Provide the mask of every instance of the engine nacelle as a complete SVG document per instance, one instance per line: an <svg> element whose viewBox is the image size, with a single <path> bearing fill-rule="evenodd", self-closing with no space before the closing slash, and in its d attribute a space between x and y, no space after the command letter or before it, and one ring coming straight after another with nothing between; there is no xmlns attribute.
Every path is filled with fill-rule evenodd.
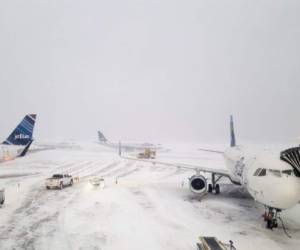
<svg viewBox="0 0 300 250"><path fill-rule="evenodd" d="M200 194L206 192L207 188L207 183L205 178L201 175L194 175L189 179L190 189L193 193Z"/></svg>

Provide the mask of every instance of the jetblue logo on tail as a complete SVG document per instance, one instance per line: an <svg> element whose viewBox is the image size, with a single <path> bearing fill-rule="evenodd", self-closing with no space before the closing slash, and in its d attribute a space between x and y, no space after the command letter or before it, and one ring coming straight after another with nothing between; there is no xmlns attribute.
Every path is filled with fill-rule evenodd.
<svg viewBox="0 0 300 250"><path fill-rule="evenodd" d="M15 140L19 139L23 140L21 139L30 139L30 136L28 135L22 134L18 134L20 135L15 135Z"/></svg>
<svg viewBox="0 0 300 250"><path fill-rule="evenodd" d="M9 136L3 143L4 144L17 145L21 145L25 146L28 145L29 142L32 141L32 136L36 118L36 114L28 114L30 115L26 115L22 121L18 125Z"/></svg>

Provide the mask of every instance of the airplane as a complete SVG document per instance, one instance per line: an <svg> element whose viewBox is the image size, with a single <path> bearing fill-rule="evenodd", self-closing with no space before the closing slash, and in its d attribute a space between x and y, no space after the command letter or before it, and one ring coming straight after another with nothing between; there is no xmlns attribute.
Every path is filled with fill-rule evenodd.
<svg viewBox="0 0 300 250"><path fill-rule="evenodd" d="M257 153L246 147L237 145L235 135L233 117L230 115L230 147L224 151L205 149L202 150L223 155L225 163L226 169L215 169L179 163L177 164L151 160L147 160L121 156L125 159L148 162L161 165L170 166L195 171L195 174L189 178L189 185L190 189L193 193L200 194L207 192L216 194L220 194L220 189L219 180L224 177L228 178L233 184L243 186L256 201L264 205L265 211L263 218L266 223L266 227L271 230L278 227L278 219L281 211L291 208L298 204L300 200L300 146L287 149L279 153L264 151ZM211 174L211 183L207 183L207 178L203 177L203 173ZM121 155L121 148L119 154Z"/></svg>
<svg viewBox="0 0 300 250"><path fill-rule="evenodd" d="M122 143L122 149L124 149L126 151L143 150L146 148L154 150L156 150L160 149L160 146L149 143L139 143L141 144L135 143L137 144L131 143L133 144L127 143ZM118 149L120 147L121 143L122 142L118 142L118 143L108 141L104 135L101 131L98 131L98 135L99 143L102 145L109 147Z"/></svg>
<svg viewBox="0 0 300 250"><path fill-rule="evenodd" d="M32 135L36 119L36 114L27 114L23 119L12 132L5 141L3 141L0 145L0 162L2 162L15 159L16 158L25 156L27 152L33 141Z"/></svg>

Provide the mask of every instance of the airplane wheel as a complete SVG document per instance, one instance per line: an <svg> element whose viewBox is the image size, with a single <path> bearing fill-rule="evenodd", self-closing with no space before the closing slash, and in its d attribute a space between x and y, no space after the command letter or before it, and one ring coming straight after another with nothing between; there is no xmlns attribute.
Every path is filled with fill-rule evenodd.
<svg viewBox="0 0 300 250"><path fill-rule="evenodd" d="M71 187L73 184L73 179L71 179L70 184Z"/></svg>
<svg viewBox="0 0 300 250"><path fill-rule="evenodd" d="M212 193L212 184L209 184L208 187L208 192L211 193Z"/></svg>
<svg viewBox="0 0 300 250"><path fill-rule="evenodd" d="M46 189L50 189L49 185L48 187L47 185Z"/></svg>
<svg viewBox="0 0 300 250"><path fill-rule="evenodd" d="M220 193L220 188L219 184L216 184L215 193L218 194Z"/></svg>
<svg viewBox="0 0 300 250"><path fill-rule="evenodd" d="M201 245L199 243L195 244L197 245L197 250L202 250L203 249Z"/></svg>
<svg viewBox="0 0 300 250"><path fill-rule="evenodd" d="M272 230L274 226L274 224L272 220L268 220L267 223L267 228Z"/></svg>
<svg viewBox="0 0 300 250"><path fill-rule="evenodd" d="M266 211L263 215L263 218L266 223L268 215Z"/></svg>

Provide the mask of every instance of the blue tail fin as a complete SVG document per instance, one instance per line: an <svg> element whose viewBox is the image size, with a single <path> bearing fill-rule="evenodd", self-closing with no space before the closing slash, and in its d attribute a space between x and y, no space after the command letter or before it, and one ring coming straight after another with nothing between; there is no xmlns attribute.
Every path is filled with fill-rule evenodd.
<svg viewBox="0 0 300 250"><path fill-rule="evenodd" d="M236 142L234 128L233 116L231 114L230 119L230 134L231 140L230 145L231 147L235 147L236 146Z"/></svg>
<svg viewBox="0 0 300 250"><path fill-rule="evenodd" d="M36 118L36 114L27 114L21 122L14 130L9 136L3 143L3 144L16 145L20 145L24 146L28 145L29 142L32 141L32 136Z"/></svg>
<svg viewBox="0 0 300 250"><path fill-rule="evenodd" d="M101 143L106 143L107 141L106 137L105 137L101 131L98 131L98 138Z"/></svg>

